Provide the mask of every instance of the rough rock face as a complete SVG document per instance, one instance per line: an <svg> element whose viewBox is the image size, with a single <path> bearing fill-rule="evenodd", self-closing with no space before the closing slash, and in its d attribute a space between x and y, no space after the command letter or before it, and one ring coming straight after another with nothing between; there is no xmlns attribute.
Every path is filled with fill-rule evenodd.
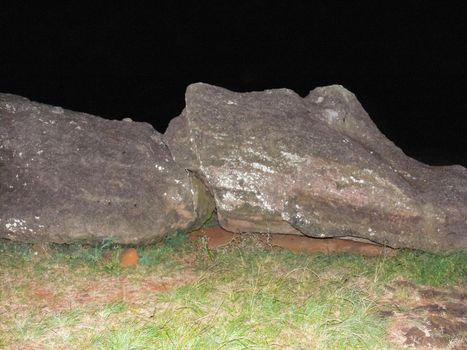
<svg viewBox="0 0 467 350"><path fill-rule="evenodd" d="M89 115L33 102L19 96L0 94L0 237L27 242L38 242L42 241L64 243L79 240L96 243L108 237L119 243L134 243L155 241L178 229L189 229L198 227L212 211L208 196L202 185L181 167L175 164L160 135L149 124L126 121L112 121Z"/></svg>
<svg viewBox="0 0 467 350"><path fill-rule="evenodd" d="M304 98L287 89L268 90L263 92L237 93L218 87L198 83L189 86L186 93L186 108L180 116L172 120L163 138L177 163L193 172L209 189L215 199L219 222L225 229L235 232L263 232L299 234L315 237L350 237L369 240L394 247L406 247L433 251L467 247L467 170L461 166L431 167L409 158L378 130L353 94L341 86L332 86L317 88Z"/></svg>

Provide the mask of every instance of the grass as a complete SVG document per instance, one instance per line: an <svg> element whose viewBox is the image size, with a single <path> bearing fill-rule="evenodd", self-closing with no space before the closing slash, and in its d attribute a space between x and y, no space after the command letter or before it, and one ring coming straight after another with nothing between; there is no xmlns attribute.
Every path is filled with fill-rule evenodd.
<svg viewBox="0 0 467 350"><path fill-rule="evenodd" d="M139 247L140 263L136 268L122 269L117 258L123 247L107 242L98 247L79 245L51 246L45 255L36 255L30 245L0 241L0 348L17 349L395 349L388 336L386 319L380 316L380 311L393 307L387 300L387 286L398 279L419 284L465 289L467 282L467 252L440 254L401 251L394 257L367 258L351 255L301 255L262 248L249 241L222 250L212 251L202 245L192 245L181 231L166 240L165 244ZM412 295L399 292L398 297L410 299Z"/></svg>

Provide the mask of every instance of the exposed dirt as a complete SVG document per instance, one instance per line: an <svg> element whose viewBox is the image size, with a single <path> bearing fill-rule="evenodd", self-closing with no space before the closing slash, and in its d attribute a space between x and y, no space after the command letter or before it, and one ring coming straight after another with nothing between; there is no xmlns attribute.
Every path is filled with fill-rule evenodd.
<svg viewBox="0 0 467 350"><path fill-rule="evenodd" d="M114 303L123 302L131 304L138 304L143 301L152 298L154 294L165 293L190 283L194 283L199 276L191 270L178 271L173 277L148 276L143 279L134 280L126 276L110 276L94 281L81 280L59 291L55 291L52 283L42 282L44 283L32 282L29 287L30 305L57 311L68 310L72 308L84 306L88 304L103 305L110 303Z"/></svg>
<svg viewBox="0 0 467 350"><path fill-rule="evenodd" d="M191 232L189 235L190 240L195 241L193 242L205 240L208 248L213 249L222 247L227 245L234 241L235 235L231 232L225 230L220 227L211 227L207 228L203 228L199 230Z"/></svg>
<svg viewBox="0 0 467 350"><path fill-rule="evenodd" d="M381 316L387 318L389 322L389 333L392 342L399 346L420 349L444 349L467 350L467 294L461 291L437 289L425 286L420 286L407 281L398 281L387 287L388 291L386 303L388 311L382 311ZM394 311L394 307L399 309Z"/></svg>
<svg viewBox="0 0 467 350"><path fill-rule="evenodd" d="M259 241L263 241L272 248L281 248L290 250L296 252L300 252L308 254L319 253L331 254L338 253L352 253L367 256L393 255L395 250L377 245L341 239L317 239L303 236L280 234L254 234ZM189 237L192 241L207 240L207 246L211 249L222 247L239 240L244 234L236 234L225 230L220 227L211 227L202 229L192 232ZM248 234L249 237L253 234Z"/></svg>

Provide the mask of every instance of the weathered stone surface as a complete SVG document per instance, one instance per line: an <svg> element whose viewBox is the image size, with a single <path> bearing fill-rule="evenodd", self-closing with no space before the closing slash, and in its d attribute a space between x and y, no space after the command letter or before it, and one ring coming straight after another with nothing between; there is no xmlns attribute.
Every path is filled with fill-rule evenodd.
<svg viewBox="0 0 467 350"><path fill-rule="evenodd" d="M397 248L404 247L434 251L467 247L467 170L461 166L431 167L409 158L379 131L353 94L341 86L331 86L314 89L305 99L286 89L269 90L264 92L236 93L218 87L198 83L189 86L186 93L186 108L180 116L172 120L163 138L177 163L190 170L204 182L214 196L219 222L225 229L235 232L262 232L300 234L315 237L349 237L368 240Z"/></svg>
<svg viewBox="0 0 467 350"><path fill-rule="evenodd" d="M0 94L0 237L27 242L38 242L42 241L64 243L79 240L95 243L110 238L119 243L135 243L156 241L179 229L190 229L198 227L212 212L213 207L202 185L181 167L175 164L160 135L149 124L127 121L106 120L98 117L33 102L19 96Z"/></svg>

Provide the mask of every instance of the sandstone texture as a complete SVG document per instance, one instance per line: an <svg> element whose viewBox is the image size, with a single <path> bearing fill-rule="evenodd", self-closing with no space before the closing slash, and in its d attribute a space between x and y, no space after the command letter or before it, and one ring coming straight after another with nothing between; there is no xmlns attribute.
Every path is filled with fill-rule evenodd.
<svg viewBox="0 0 467 350"><path fill-rule="evenodd" d="M336 85L313 89L305 99L288 89L269 90L262 92L240 93L201 83L189 85L186 94L186 106L181 115L172 120L163 138L176 163L187 169L206 186L214 198L220 225L227 230L234 232L256 232L304 235L318 238L341 237L366 240L398 248L404 247L433 251L466 248L467 244L467 170L460 166L434 167L420 163L408 157L379 131L353 94L341 86Z"/></svg>
<svg viewBox="0 0 467 350"><path fill-rule="evenodd" d="M174 162L168 149L162 141L162 136L146 123L110 120L29 101L25 98L8 94L0 94L0 237L25 242L48 242L67 243L77 241L96 243L109 238L117 243L133 244L157 241L178 229L189 230L199 227L212 212L213 207L208 194L201 183L182 167Z"/></svg>

